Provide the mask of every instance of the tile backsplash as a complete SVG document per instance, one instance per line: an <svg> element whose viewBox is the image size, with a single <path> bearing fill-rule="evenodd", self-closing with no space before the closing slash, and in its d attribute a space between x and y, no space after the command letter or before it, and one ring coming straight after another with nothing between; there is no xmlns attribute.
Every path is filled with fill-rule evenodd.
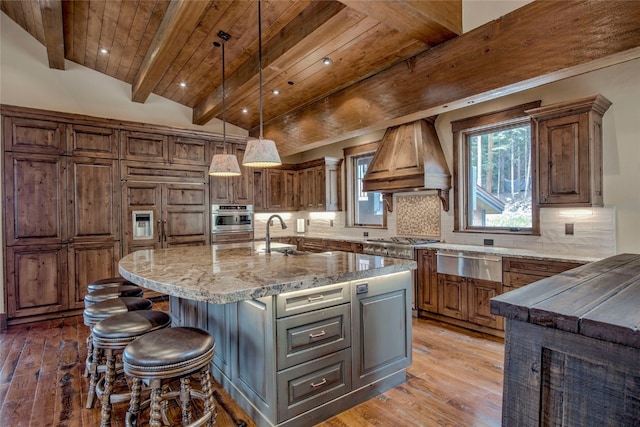
<svg viewBox="0 0 640 427"><path fill-rule="evenodd" d="M540 208L540 236L507 235L501 234L453 233L453 211L445 212L441 210L441 202L436 194L420 194L416 195L396 194L394 198L394 211L388 214L387 229L366 229L346 227L345 212L292 212L280 213L289 227L283 231L277 223L271 229L271 236L290 236L295 235L315 237L354 239L363 239L363 233L367 232L370 238L395 236L399 235L436 237L447 243L483 245L484 239L493 239L494 246L536 250L546 252L569 252L587 256L602 257L610 256L616 254L616 216L615 207L589 208ZM266 221L270 214L256 214L255 229L255 238L260 239L265 237ZM298 219L303 219L306 225L304 233L297 233L296 224ZM565 234L565 224L573 224L574 235Z"/></svg>

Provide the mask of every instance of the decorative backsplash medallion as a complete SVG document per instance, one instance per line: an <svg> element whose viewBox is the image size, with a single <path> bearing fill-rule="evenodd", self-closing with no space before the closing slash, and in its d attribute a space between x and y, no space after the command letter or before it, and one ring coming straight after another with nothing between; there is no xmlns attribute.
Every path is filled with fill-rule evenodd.
<svg viewBox="0 0 640 427"><path fill-rule="evenodd" d="M396 209L397 235L426 236L440 236L440 201L437 195L418 195L414 196L397 196L396 203Z"/></svg>

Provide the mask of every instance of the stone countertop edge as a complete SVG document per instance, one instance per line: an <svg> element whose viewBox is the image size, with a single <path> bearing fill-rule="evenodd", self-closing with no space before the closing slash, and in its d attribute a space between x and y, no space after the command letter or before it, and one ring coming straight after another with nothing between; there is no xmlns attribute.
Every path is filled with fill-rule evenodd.
<svg viewBox="0 0 640 427"><path fill-rule="evenodd" d="M417 261L338 252L331 252L329 257L349 257L385 260L383 266L375 266L375 262L370 263L375 267L361 269L351 267L325 273L311 272L304 268L302 258L321 259L326 263L332 264L325 253L317 254L310 253L303 256L289 256L287 262L300 260L301 267L293 274L278 276L278 271L272 271L271 278L252 274L242 270L237 262L232 261L215 263L215 266L225 271L210 274L213 264L197 266L181 263L177 256L175 266L170 260L164 265L159 265L153 262L132 261L134 254L127 255L119 262L119 272L122 277L145 288L175 297L219 304L224 304L274 295L287 292L314 288L332 284L368 278L417 269ZM270 268L271 261L263 255L255 255L250 257L254 272L259 272L261 266ZM284 255L278 254L276 259L284 259ZM358 265L358 259L354 259L354 263L345 263ZM153 249L139 252L153 253ZM216 278L220 283L212 283ZM328 270L333 266L329 265Z"/></svg>
<svg viewBox="0 0 640 427"><path fill-rule="evenodd" d="M557 261L578 262L585 263L599 261L607 256L594 256L565 252L558 252L543 250L524 249L499 246L493 246L473 245L458 243L450 243L442 242L440 243L432 243L417 245L413 247L417 249L432 249L455 250L477 253L499 255L504 257L523 258L530 258L549 261ZM303 237L359 243L364 243L370 238L347 237L343 238L339 238L323 236L277 236L280 237ZM438 238L429 236L425 238Z"/></svg>

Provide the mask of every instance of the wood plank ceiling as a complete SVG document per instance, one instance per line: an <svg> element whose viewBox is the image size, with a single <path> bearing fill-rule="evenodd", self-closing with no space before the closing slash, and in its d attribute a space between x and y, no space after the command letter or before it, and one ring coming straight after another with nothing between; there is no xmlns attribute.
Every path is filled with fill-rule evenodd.
<svg viewBox="0 0 640 427"><path fill-rule="evenodd" d="M287 155L374 130L424 117L474 102L486 100L631 59L640 58L640 1L607 0L536 1L462 36L462 0L320 0L262 0L263 81L265 137L276 140L281 153ZM64 70L64 59L72 61L132 85L132 102L146 102L151 92L193 109L193 123L204 124L214 117L221 118L221 51L212 45L221 29L232 36L225 47L227 121L257 135L259 126L257 0L190 1L186 0L0 0L0 9L46 47L50 67ZM321 64L324 57L332 58L331 66Z"/></svg>
<svg viewBox="0 0 640 427"><path fill-rule="evenodd" d="M222 30L232 35L225 48L227 122L246 129L254 129L259 125L257 9L257 0L197 1L162 0L110 1L83 0L67 1L56 0L22 1L0 0L1 10L47 48L50 68L64 69L64 58L132 85L132 101L144 103L152 93L193 108L193 123L203 124L215 117L221 118L221 51L212 44L220 40L216 34ZM265 122L320 99L461 33L461 0L415 2L415 7L404 1L360 1L264 0L262 4L263 88ZM396 19L386 19L397 5ZM332 66L322 65L325 57L332 58ZM272 90L280 90L280 95L273 95Z"/></svg>

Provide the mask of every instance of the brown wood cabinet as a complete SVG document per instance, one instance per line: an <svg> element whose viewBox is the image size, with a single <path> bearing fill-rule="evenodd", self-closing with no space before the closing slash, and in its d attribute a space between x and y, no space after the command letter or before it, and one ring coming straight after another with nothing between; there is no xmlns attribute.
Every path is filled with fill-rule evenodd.
<svg viewBox="0 0 640 427"><path fill-rule="evenodd" d="M243 167L242 162L247 144L239 143L227 143L226 152L236 156L241 170L241 175L238 177L210 177L210 199L212 204L222 204L226 203L235 204L254 204L254 169ZM224 148L222 142L215 142L212 146L212 155L224 153Z"/></svg>
<svg viewBox="0 0 640 427"><path fill-rule="evenodd" d="M298 175L291 165L283 165L276 168L254 169L253 176L254 181L253 185L254 191L254 210L258 212L261 211L294 211L298 209L297 189Z"/></svg>
<svg viewBox="0 0 640 427"><path fill-rule="evenodd" d="M499 330L503 328L503 319L490 313L490 299L500 294L502 290L502 284L498 282L457 276L446 274L437 274L438 280L438 313L448 317Z"/></svg>
<svg viewBox="0 0 640 427"><path fill-rule="evenodd" d="M537 281L583 265L583 263L525 258L520 258L504 257L502 261L503 263L503 293L513 290Z"/></svg>
<svg viewBox="0 0 640 427"><path fill-rule="evenodd" d="M120 256L119 199L119 171L117 165L117 148L106 146L117 141L117 132L114 128L72 124L34 117L15 117L9 114L3 117L4 131L4 169L6 270L7 314L10 321L31 316L45 316L56 312L80 307L88 282L102 278L106 269L113 276L116 272L115 266ZM96 265L97 258L108 259L107 267ZM75 154L95 154L95 157Z"/></svg>
<svg viewBox="0 0 640 427"><path fill-rule="evenodd" d="M436 250L417 250L417 261L418 265L417 274L417 308L420 310L425 310L433 312L437 312L438 302L437 297L438 293L437 290L438 284L436 270Z"/></svg>
<svg viewBox="0 0 640 427"><path fill-rule="evenodd" d="M278 168L254 170L254 207L256 211L339 211L341 207L341 167L342 159L325 157L311 161L293 165L284 165Z"/></svg>
<svg viewBox="0 0 640 427"><path fill-rule="evenodd" d="M207 186L203 184L177 184L153 182L126 182L122 188L122 198L125 204L122 220L124 231L123 235L124 253L127 254L140 249L155 249L183 245L201 245L208 244L210 240L209 225L208 192ZM143 226L148 227L141 232L134 228L139 227L139 214L148 215L148 222Z"/></svg>
<svg viewBox="0 0 640 427"><path fill-rule="evenodd" d="M539 193L538 202L541 207L550 206L603 206L602 181L602 116L612 103L600 95L552 105L526 111L536 122L538 170L538 187Z"/></svg>
<svg viewBox="0 0 640 427"><path fill-rule="evenodd" d="M341 210L341 167L342 159L326 157L297 165L299 180L299 210L316 211L337 211Z"/></svg>

